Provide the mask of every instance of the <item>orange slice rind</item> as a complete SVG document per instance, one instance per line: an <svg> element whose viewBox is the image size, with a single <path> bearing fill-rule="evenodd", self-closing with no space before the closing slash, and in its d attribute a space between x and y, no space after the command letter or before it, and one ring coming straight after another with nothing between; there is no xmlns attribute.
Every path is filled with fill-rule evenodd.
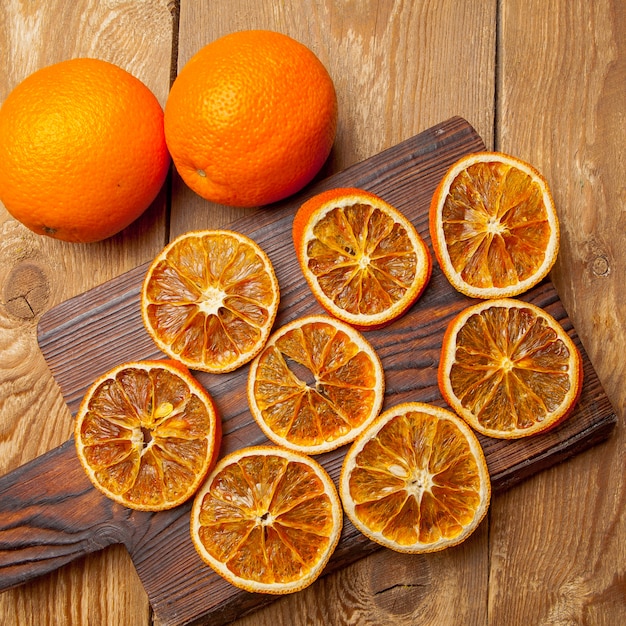
<svg viewBox="0 0 626 626"><path fill-rule="evenodd" d="M205 230L185 233L168 244L152 262L144 279L141 295L141 309L144 326L161 351L192 369L216 373L230 372L250 361L261 350L271 331L280 300L279 286L270 259L257 243L243 234L227 230Z"/></svg>
<svg viewBox="0 0 626 626"><path fill-rule="evenodd" d="M353 327L332 317L323 315L311 315L294 320L278 329L271 335L262 351L251 364L248 379L248 401L254 419L269 439L278 445L308 454L319 454L334 449L351 441L378 415L384 399L384 372L379 358L371 344Z"/></svg>
<svg viewBox="0 0 626 626"><path fill-rule="evenodd" d="M432 265L429 250L413 225L402 213L375 194L356 188L339 188L323 192L309 199L297 211L293 225L293 238L297 257L304 276L314 296L328 313L362 330L383 327L403 315L421 295L430 278Z"/></svg>
<svg viewBox="0 0 626 626"><path fill-rule="evenodd" d="M286 594L301 590L316 580L323 570L338 542L342 526L341 504L333 482L321 465L306 455L270 446L257 446L238 450L220 460L195 498L191 514L191 538L200 556L210 567L231 584L248 591L272 594Z"/></svg>
<svg viewBox="0 0 626 626"><path fill-rule="evenodd" d="M475 434L463 421L449 410L420 402L407 402L384 411L351 445L345 457L340 478L340 495L346 515L361 533L383 546L398 552L415 554L438 551L461 543L476 529L487 512L491 493L489 474L482 449Z"/></svg>
<svg viewBox="0 0 626 626"><path fill-rule="evenodd" d="M433 194L429 217L429 225L434 253L442 271L454 288L465 295L477 298L491 298L510 297L523 293L541 281L549 272L556 260L559 246L559 223L555 207L547 181L533 166L517 158L497 152L479 152L464 156L451 166Z"/></svg>
<svg viewBox="0 0 626 626"><path fill-rule="evenodd" d="M75 447L81 464L93 485L107 497L122 505L136 510L157 511L168 509L183 503L193 495L216 459L221 439L221 425L210 396L182 365L166 361L141 361L119 365L97 379L87 391L77 413L75 425Z"/></svg>
<svg viewBox="0 0 626 626"><path fill-rule="evenodd" d="M446 401L474 430L491 437L511 439L532 435L549 430L567 418L578 400L582 386L582 359L576 346L560 324L548 313L535 305L513 299L486 300L463 310L451 321L444 335L438 374L439 387Z"/></svg>

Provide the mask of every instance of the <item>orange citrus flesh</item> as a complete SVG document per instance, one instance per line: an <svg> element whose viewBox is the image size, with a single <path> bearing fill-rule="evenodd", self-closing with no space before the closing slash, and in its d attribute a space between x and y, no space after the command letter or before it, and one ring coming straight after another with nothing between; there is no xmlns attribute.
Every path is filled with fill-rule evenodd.
<svg viewBox="0 0 626 626"><path fill-rule="evenodd" d="M191 516L191 538L201 558L221 576L235 586L253 592L283 594L297 591L311 584L320 574L337 545L342 527L342 509L334 484L321 465L307 456L279 448L258 446L239 450L221 459L195 498Z"/></svg>
<svg viewBox="0 0 626 626"><path fill-rule="evenodd" d="M461 419L446 409L418 402L407 402L387 410L354 441L345 457L340 480L340 493L345 512L357 529L374 541L395 551L409 553L433 552L455 545L466 539L476 528L485 515L489 505L491 489L489 476L483 452L475 435Z"/></svg>
<svg viewBox="0 0 626 626"><path fill-rule="evenodd" d="M315 297L330 314L360 329L380 328L390 323L405 313L422 293L429 280L431 272L431 258L426 246L414 227L399 211L377 196L364 190L352 188L339 188L323 192L306 201L297 211L293 225L293 238L297 257L303 273Z"/></svg>
<svg viewBox="0 0 626 626"><path fill-rule="evenodd" d="M488 436L500 438L517 438L536 434L554 427L569 415L577 402L582 386L582 361L579 351L561 325L544 310L534 305L512 299L487 300L464 310L451 322L444 336L438 375L439 384L442 394L450 406L476 430Z"/></svg>
<svg viewBox="0 0 626 626"><path fill-rule="evenodd" d="M94 486L111 499L129 508L148 511L157 511L172 508L184 502L194 494L216 459L221 441L221 424L210 396L182 365L168 361L143 361L123 364L100 377L88 390L77 413L75 427L75 445L80 462Z"/></svg>
<svg viewBox="0 0 626 626"><path fill-rule="evenodd" d="M209 230L185 233L173 241L154 259L145 276L141 296L141 308L144 325L158 347L170 357L180 361L190 368L214 373L229 372L250 361L261 349L269 336L277 311L280 297L279 286L270 260L257 243L242 234L225 230Z"/></svg>
<svg viewBox="0 0 626 626"><path fill-rule="evenodd" d="M455 289L471 297L484 298L510 297L526 291L539 282L547 275L556 260L559 244L559 225L555 207L548 184L541 174L531 165L503 153L482 152L468 155L460 159L449 169L435 192L431 203L429 223L433 248L442 270Z"/></svg>
<svg viewBox="0 0 626 626"><path fill-rule="evenodd" d="M331 450L351 441L378 415L384 398L384 374L381 362L374 350L358 331L347 324L328 316L307 316L293 321L277 330L251 365L248 382L248 398L252 415L269 439L280 446L310 454L317 454Z"/></svg>

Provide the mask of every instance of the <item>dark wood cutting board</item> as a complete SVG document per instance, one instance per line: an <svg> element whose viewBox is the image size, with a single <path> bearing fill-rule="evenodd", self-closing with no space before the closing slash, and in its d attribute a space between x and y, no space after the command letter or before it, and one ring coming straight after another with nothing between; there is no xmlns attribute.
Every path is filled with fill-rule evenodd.
<svg viewBox="0 0 626 626"><path fill-rule="evenodd" d="M243 592L229 585L203 564L192 545L188 531L190 502L172 511L155 513L135 512L111 502L93 488L79 466L72 440L0 479L0 589L9 588L115 542L126 545L157 616L164 625L207 623L222 624L273 600L273 596ZM300 274L291 243L291 223L296 208L309 196L335 186L357 186L377 193L411 219L430 247L428 209L432 193L448 166L465 153L485 149L481 139L463 118L453 118L367 160L310 187L297 196L234 223L229 227L251 236L266 250L274 265L281 288L281 306L275 326L305 314L322 312ZM146 266L141 266L48 311L40 321L38 337L41 350L73 413L93 379L122 361L162 357L143 328L139 310L139 293ZM503 491L519 481L606 438L616 423L616 416L550 281L545 281L521 298L545 308L565 327L584 354L584 389L575 413L555 431L525 440L503 441L481 437L495 492ZM454 292L434 262L433 276L424 294L407 315L385 329L366 333L386 368L386 407L411 399L445 406L437 387L436 376L442 335L451 317L474 301ZM249 414L245 391L248 365L228 375L196 374L213 396L223 421L224 436L222 454L247 445L267 442ZM346 520L341 541L326 571L335 571L377 548ZM317 457L337 481L345 448Z"/></svg>

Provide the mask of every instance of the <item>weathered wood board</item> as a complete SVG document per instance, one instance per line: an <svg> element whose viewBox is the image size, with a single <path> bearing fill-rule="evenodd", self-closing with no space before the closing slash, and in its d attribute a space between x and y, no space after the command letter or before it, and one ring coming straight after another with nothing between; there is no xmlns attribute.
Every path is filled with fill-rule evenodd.
<svg viewBox="0 0 626 626"><path fill-rule="evenodd" d="M156 513L133 512L110 501L93 489L82 470L70 441L0 479L0 589L9 588L115 542L126 545L158 618L163 624L224 623L273 600L272 596L243 592L229 585L205 566L193 548L188 531L190 502L172 511ZM322 312L300 274L291 243L291 222L298 205L313 194L332 187L355 186L373 191L400 209L412 221L429 245L428 208L432 193L448 166L465 153L485 149L481 139L463 118L453 118L342 172L312 185L297 196L231 224L231 228L251 236L265 249L274 265L281 289L281 306L275 326L307 313ZM38 336L41 350L71 410L75 411L86 388L94 378L122 361L162 357L143 328L139 308L139 292L146 266L141 266L56 307L42 317ZM551 282L545 281L521 298L543 307L563 324L583 353L585 381L582 396L574 414L555 431L526 440L504 441L481 437L495 493L504 490L523 479L608 437L617 419ZM386 371L386 407L411 399L445 406L437 387L436 376L442 335L451 317L474 301L454 291L434 262L432 278L423 296L405 316L385 329L366 333L379 354ZM196 374L213 396L223 420L224 435L222 453L267 441L248 412L245 389L248 367L224 375ZM345 520L341 541L326 571L336 570L377 548ZM345 448L317 457L336 481Z"/></svg>

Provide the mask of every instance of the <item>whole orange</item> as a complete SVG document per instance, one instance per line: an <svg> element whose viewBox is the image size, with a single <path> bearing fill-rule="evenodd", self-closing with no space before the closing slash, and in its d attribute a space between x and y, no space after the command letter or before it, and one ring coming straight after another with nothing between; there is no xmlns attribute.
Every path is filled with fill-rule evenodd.
<svg viewBox="0 0 626 626"><path fill-rule="evenodd" d="M202 197L214 202L234 206L260 206L280 200L300 190L315 176L329 155L337 127L337 101L333 83L326 69L310 49L284 34L263 30L250 30L232 33L214 41L197 52L181 70L172 87L165 108L165 131L167 144L178 172L187 185Z"/></svg>
<svg viewBox="0 0 626 626"><path fill-rule="evenodd" d="M116 65L98 59L79 58L61 62L38 70L21 82L7 97L0 111L0 199L10 213L33 231L59 239L76 242L93 242L112 236L134 221L154 200L167 175L170 159L164 137L163 111L155 96L140 80Z"/></svg>

